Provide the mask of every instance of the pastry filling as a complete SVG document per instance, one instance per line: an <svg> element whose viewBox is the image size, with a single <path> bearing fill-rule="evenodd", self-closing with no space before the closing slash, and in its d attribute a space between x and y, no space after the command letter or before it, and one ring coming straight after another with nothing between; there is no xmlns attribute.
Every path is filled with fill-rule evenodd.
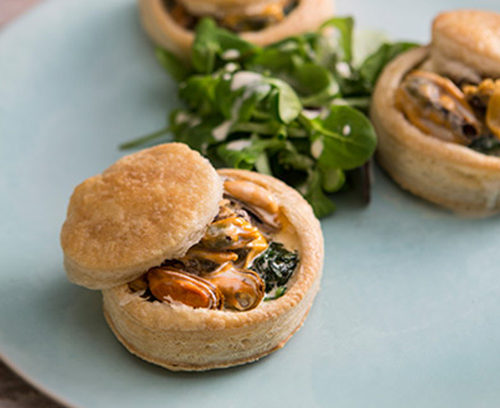
<svg viewBox="0 0 500 408"><path fill-rule="evenodd" d="M222 308L239 311L249 310L256 307L261 301L273 300L284 294L288 283L299 262L298 252L287 249L283 243L278 242L286 220L273 196L264 188L252 182L241 180L226 180L224 185L225 193L217 216L208 227L205 234L199 243L190 248L183 258L165 261L158 267L152 268L140 277L129 284L131 292L142 292L141 296L147 300L174 303L180 303L196 308L218 309Z"/></svg>
<svg viewBox="0 0 500 408"><path fill-rule="evenodd" d="M464 83L459 85L447 78L432 72L420 70L415 70L408 74L397 89L395 101L398 109L403 112L407 119L424 133L442 140L463 145L482 153L500 157L500 80L486 79L477 84Z"/></svg>
<svg viewBox="0 0 500 408"><path fill-rule="evenodd" d="M261 9L256 13L245 13L244 11L234 12L229 12L221 16L211 16L217 20L218 25L235 32L256 31L269 27L280 22L297 6L298 0L279 0L271 3ZM202 15L194 15L180 2L176 0L165 0L166 6L175 22L188 30L193 30Z"/></svg>

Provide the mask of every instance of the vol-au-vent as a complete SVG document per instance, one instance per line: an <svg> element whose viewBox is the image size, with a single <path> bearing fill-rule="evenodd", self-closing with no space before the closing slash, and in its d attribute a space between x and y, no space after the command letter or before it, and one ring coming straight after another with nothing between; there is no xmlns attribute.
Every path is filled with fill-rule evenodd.
<svg viewBox="0 0 500 408"><path fill-rule="evenodd" d="M459 10L440 14L433 22L431 45L403 53L386 67L378 82L373 99L371 114L379 139L377 156L380 163L401 186L417 195L459 213L474 216L485 216L500 212L500 29L500 14L485 11Z"/></svg>
<svg viewBox="0 0 500 408"><path fill-rule="evenodd" d="M246 40L258 45L266 45L298 34L316 30L327 19L333 15L333 0L261 0L257 1L223 0L210 1L206 0L138 0L142 25L154 42L179 56L189 56L194 37L194 28L202 17L211 17L222 27L238 33Z"/></svg>
<svg viewBox="0 0 500 408"><path fill-rule="evenodd" d="M320 226L307 202L294 190L272 177L241 170L214 170L208 161L181 143L161 145L124 157L101 174L90 178L77 187L71 198L61 236L68 276L74 282L90 288L103 290L104 314L113 332L128 350L142 358L173 370L203 370L240 364L255 360L282 346L302 324L318 289L323 259L323 243Z"/></svg>

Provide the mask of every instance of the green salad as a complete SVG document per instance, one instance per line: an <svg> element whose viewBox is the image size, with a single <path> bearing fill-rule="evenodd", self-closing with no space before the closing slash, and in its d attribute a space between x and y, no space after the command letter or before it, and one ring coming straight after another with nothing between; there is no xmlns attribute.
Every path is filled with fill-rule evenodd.
<svg viewBox="0 0 500 408"><path fill-rule="evenodd" d="M385 43L360 63L353 63L353 18L347 17L329 19L317 31L288 38L265 47L257 46L220 27L211 18L203 18L198 24L189 62L180 60L166 50L158 49L157 56L159 61L178 83L179 98L185 103L183 107L170 112L168 125L159 131L124 144L122 149L169 140L184 142L210 159L214 165L253 170L280 178L298 190L308 200L317 216L322 217L333 212L335 207L329 195L341 189L346 181L346 172L362 166L369 161L376 148L376 134L366 115L374 85L384 66L398 54L414 46L414 43Z"/></svg>

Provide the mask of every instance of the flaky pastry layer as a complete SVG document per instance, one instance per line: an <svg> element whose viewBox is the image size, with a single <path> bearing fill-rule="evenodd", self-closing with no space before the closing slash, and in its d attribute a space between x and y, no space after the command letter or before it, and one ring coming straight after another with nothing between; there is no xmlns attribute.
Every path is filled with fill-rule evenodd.
<svg viewBox="0 0 500 408"><path fill-rule="evenodd" d="M69 279L75 283L94 289L111 287L131 281L153 266L160 264L164 259L182 256L190 247L201 239L208 224L218 212L223 187L221 179L209 162L198 153L179 143L170 143L157 146L123 157L102 173L86 180L75 188L68 207L67 216L61 232L61 243L64 253L64 264Z"/></svg>
<svg viewBox="0 0 500 408"><path fill-rule="evenodd" d="M500 14L486 11L474 10L456 10L442 13L435 18L432 28L432 42L430 57L437 72L448 75L457 80L465 78L477 81L482 77L489 77L496 78L500 77Z"/></svg>

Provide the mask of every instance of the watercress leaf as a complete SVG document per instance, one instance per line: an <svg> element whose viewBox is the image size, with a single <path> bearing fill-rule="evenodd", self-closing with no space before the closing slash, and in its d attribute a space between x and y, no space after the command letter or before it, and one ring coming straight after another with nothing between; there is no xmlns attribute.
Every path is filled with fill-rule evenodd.
<svg viewBox="0 0 500 408"><path fill-rule="evenodd" d="M204 16L196 26L195 31L195 38L191 50L191 63L197 72L208 74L214 71L216 56L220 49L220 45L217 40L217 26L214 20Z"/></svg>
<svg viewBox="0 0 500 408"><path fill-rule="evenodd" d="M169 116L169 127L174 134L177 134L183 131L186 127L195 126L201 122L201 118L194 114L188 110L184 109L174 109Z"/></svg>
<svg viewBox="0 0 500 408"><path fill-rule="evenodd" d="M352 41L353 33L354 21L352 17L335 17L328 20L321 25L320 29L324 31L327 28L333 27L337 29L339 34L338 39L338 43L342 52L341 59L347 62L351 62L352 58Z"/></svg>
<svg viewBox="0 0 500 408"><path fill-rule="evenodd" d="M360 67L359 70L361 77L370 85L370 89L373 89L375 83L386 64L398 55L418 45L418 44L407 42L399 42L397 43L386 43L380 46L377 51L367 57Z"/></svg>
<svg viewBox="0 0 500 408"><path fill-rule="evenodd" d="M213 72L221 59L240 59L245 58L261 49L258 46L246 41L237 35L223 28L218 27L213 19L205 17L197 24L195 31L195 38L191 50L191 63L198 72L207 74ZM237 54L229 58L225 57L229 51L232 55Z"/></svg>
<svg viewBox="0 0 500 408"><path fill-rule="evenodd" d="M302 109L301 103L295 91L285 82L276 78L266 78L266 81L274 87L277 91L272 94L272 103L274 106L277 118L281 123L288 124L297 118Z"/></svg>
<svg viewBox="0 0 500 408"><path fill-rule="evenodd" d="M261 174L272 175L272 172L268 155L264 152L263 151L257 158L255 162L255 170Z"/></svg>
<svg viewBox="0 0 500 408"><path fill-rule="evenodd" d="M214 92L215 102L217 108L227 119L231 119L233 115L233 107L238 96L242 94L244 90L232 91L231 86L232 79L231 75L227 74L226 78L223 76L220 81L216 84Z"/></svg>
<svg viewBox="0 0 500 408"><path fill-rule="evenodd" d="M329 215L335 211L335 206L333 202L327 197L323 191L322 184L322 177L321 173L317 170L311 170L308 179L302 189L305 190L304 195L306 199L310 204L316 216L319 218Z"/></svg>
<svg viewBox="0 0 500 408"><path fill-rule="evenodd" d="M337 98L331 102L336 105L344 105L352 107L367 113L370 103L370 96L356 96L352 97Z"/></svg>
<svg viewBox="0 0 500 408"><path fill-rule="evenodd" d="M158 61L173 78L177 81L182 81L187 78L190 74L190 70L183 61L182 61L170 52L164 49L158 47L156 50L156 56Z"/></svg>
<svg viewBox="0 0 500 408"><path fill-rule="evenodd" d="M224 161L226 165L236 168L252 170L255 166L257 161L264 153L267 150L275 151L281 149L284 143L283 141L274 138L270 139L259 139L258 137L254 137L249 140L247 139L235 140L218 146L217 151L220 158Z"/></svg>
<svg viewBox="0 0 500 408"><path fill-rule="evenodd" d="M309 130L314 136L320 138L323 144L318 162L322 168L329 168L352 169L361 165L367 161L373 154L376 146L376 137L375 132L368 118L360 112L348 106L331 106L329 114L325 119L317 118L312 120L308 119L301 115L300 120Z"/></svg>
<svg viewBox="0 0 500 408"><path fill-rule="evenodd" d="M234 59L238 59L242 57L247 57L251 53L257 52L261 48L243 39L239 36L229 31L222 28L218 27L216 31L216 39L219 45L219 52L222 57L224 57L224 52L231 50L231 52L235 51L238 53L238 57Z"/></svg>
<svg viewBox="0 0 500 408"><path fill-rule="evenodd" d="M217 144L218 141L213 137L213 131L221 122L221 117L212 116L205 119L201 122L194 125L181 126L173 130L175 141L185 143L193 149L200 151L202 154L206 154L208 148L212 145Z"/></svg>
<svg viewBox="0 0 500 408"><path fill-rule="evenodd" d="M268 70L271 74L275 75L276 73L288 71L292 65L291 54L283 51L277 48L265 48L252 59L248 62L245 68L252 71L263 72Z"/></svg>
<svg viewBox="0 0 500 408"><path fill-rule="evenodd" d="M327 69L314 63L306 62L307 63L297 64L293 72L293 75L296 79L296 90L303 95L309 95L314 94L329 88L331 84L336 84L332 76ZM338 85L337 90L338 92Z"/></svg>
<svg viewBox="0 0 500 408"><path fill-rule="evenodd" d="M334 74L338 82L340 89L340 94L345 97L350 97L357 96L355 97L370 95L370 86L360 74L359 71L354 69L351 65L344 62L338 62L335 67Z"/></svg>
<svg viewBox="0 0 500 408"><path fill-rule="evenodd" d="M359 68L364 60L369 56L379 49L382 44L389 42L389 39L387 35L384 31L371 29L360 29L354 31L353 42L353 58L352 63L354 66Z"/></svg>
<svg viewBox="0 0 500 408"><path fill-rule="evenodd" d="M305 96L300 98L302 105L306 107L313 107L318 108L327 105L334 99L339 95L340 88L338 82L332 78L330 82L327 87L316 93L311 95Z"/></svg>
<svg viewBox="0 0 500 408"><path fill-rule="evenodd" d="M246 88L242 95L237 98L235 104L232 109L233 109L233 117L236 117L240 121L248 121L252 117L253 113L259 105L259 103L265 99L268 96L272 89L270 85L264 82L259 84L254 84L247 87Z"/></svg>
<svg viewBox="0 0 500 408"><path fill-rule="evenodd" d="M345 179L345 174L341 169L331 168L326 168L324 169L320 168L322 179L322 187L326 192L331 193L335 192L339 190L344 186L346 178Z"/></svg>
<svg viewBox="0 0 500 408"><path fill-rule="evenodd" d="M307 172L314 166L314 160L308 156L304 154L298 152L292 144L288 144L286 149L280 152L279 157L279 162L286 170L293 169L302 171Z"/></svg>
<svg viewBox="0 0 500 408"><path fill-rule="evenodd" d="M196 111L201 115L207 115L212 113L216 113L215 98L215 90L220 79L211 75L193 75L183 82L179 88L179 96L192 110Z"/></svg>

